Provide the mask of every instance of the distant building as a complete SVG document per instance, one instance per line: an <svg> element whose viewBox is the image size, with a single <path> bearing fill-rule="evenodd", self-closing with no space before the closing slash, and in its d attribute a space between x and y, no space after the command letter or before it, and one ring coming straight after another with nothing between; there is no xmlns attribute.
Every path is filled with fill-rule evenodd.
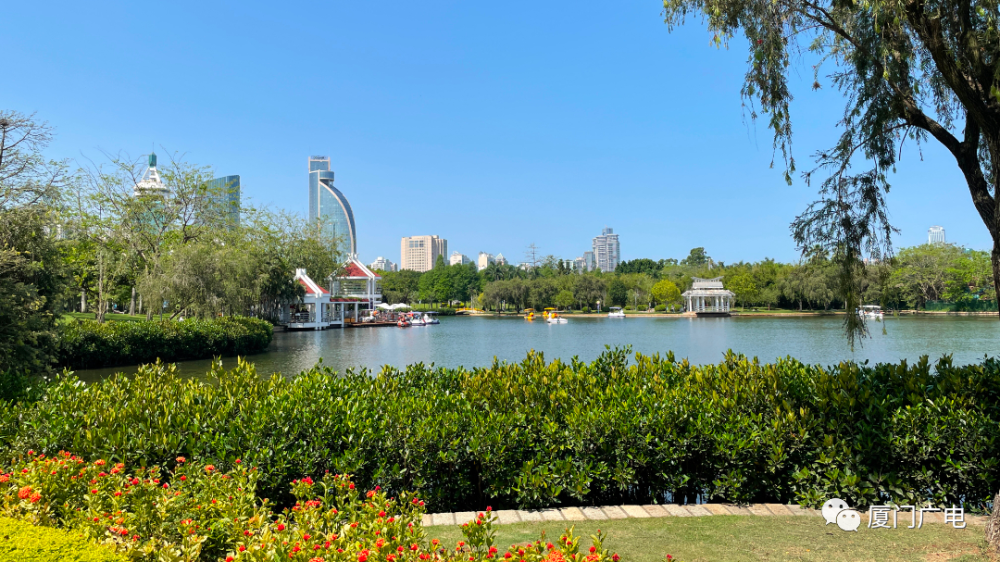
<svg viewBox="0 0 1000 562"><path fill-rule="evenodd" d="M479 252L477 260L477 267L479 271L486 269L490 263L495 263L495 259L493 255L485 252Z"/></svg>
<svg viewBox="0 0 1000 562"><path fill-rule="evenodd" d="M585 266L585 271L594 271L596 267L595 255L593 251L588 251L583 253L583 258Z"/></svg>
<svg viewBox="0 0 1000 562"><path fill-rule="evenodd" d="M369 265L369 269L376 271L382 271L393 272L397 271L397 265L389 260L381 256L379 256L376 260Z"/></svg>
<svg viewBox="0 0 1000 562"><path fill-rule="evenodd" d="M169 195L169 190L162 182L158 173L157 166L157 158L155 153L151 153L148 158L148 167L141 180L133 187L133 195L136 197L165 196Z"/></svg>
<svg viewBox="0 0 1000 562"><path fill-rule="evenodd" d="M357 245L355 219L350 204L346 198L334 185L334 173L330 168L330 158L323 156L313 156L308 159L309 171L309 221L317 221L322 220L325 232L330 236L337 239L348 255L357 255Z"/></svg>
<svg viewBox="0 0 1000 562"><path fill-rule="evenodd" d="M587 265L586 261L584 257L577 257L573 262L573 268L576 273L583 273L587 271Z"/></svg>
<svg viewBox="0 0 1000 562"><path fill-rule="evenodd" d="M620 252L618 235L613 233L612 228L606 227L602 231L601 235L593 239L593 252L596 263L596 267L605 272L614 272L619 262Z"/></svg>
<svg viewBox="0 0 1000 562"><path fill-rule="evenodd" d="M499 265L507 265L508 263L506 259L503 255L502 253L498 253L495 259L495 262Z"/></svg>
<svg viewBox="0 0 1000 562"><path fill-rule="evenodd" d="M456 251L450 255L449 264L452 265L463 265L471 263L471 261L469 257Z"/></svg>
<svg viewBox="0 0 1000 562"><path fill-rule="evenodd" d="M945 229L940 226L931 226L928 231L928 244L945 244L946 242Z"/></svg>
<svg viewBox="0 0 1000 562"><path fill-rule="evenodd" d="M240 223L241 203L241 180L240 175L232 175L213 179L208 184L211 195L217 204L220 205L224 214L226 224L231 227L238 227Z"/></svg>
<svg viewBox="0 0 1000 562"><path fill-rule="evenodd" d="M400 269L424 272L433 268L436 262L437 256L447 256L447 240L440 238L436 235L424 236L402 237L401 242L401 256Z"/></svg>
<svg viewBox="0 0 1000 562"><path fill-rule="evenodd" d="M724 315L728 316L731 309L732 300L735 295L732 291L724 289L722 277L707 279L693 277L692 287L681 295L685 302L686 312L701 315Z"/></svg>

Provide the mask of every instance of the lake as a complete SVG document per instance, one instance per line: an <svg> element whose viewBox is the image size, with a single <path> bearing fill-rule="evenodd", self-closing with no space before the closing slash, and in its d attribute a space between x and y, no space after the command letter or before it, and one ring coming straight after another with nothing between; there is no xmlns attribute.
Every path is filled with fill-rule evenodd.
<svg viewBox="0 0 1000 562"><path fill-rule="evenodd" d="M1000 347L1000 322L995 317L921 316L886 318L883 323L871 323L871 336L851 351L843 332L843 316L805 317L659 318L608 319L600 317L570 318L566 324L548 324L543 321L528 322L516 317L443 317L439 325L401 329L390 327L276 333L268 351L250 357L262 375L277 372L292 374L312 367L318 360L339 370L354 367L380 368L384 363L399 367L419 362L441 366L488 366L495 358L511 362L521 361L530 349L543 352L546 358L593 360L608 346L631 345L633 350L647 354L672 350L677 356L698 364L719 362L728 348L768 362L789 355L805 362L829 365L845 360L880 362L916 361L921 355L929 355L932 360L950 353L957 364L980 362L986 354L995 355ZM134 366L78 371L83 380L96 380L117 372L134 372ZM194 376L207 372L210 359L179 363L180 372ZM225 359L226 366L234 364L236 359Z"/></svg>

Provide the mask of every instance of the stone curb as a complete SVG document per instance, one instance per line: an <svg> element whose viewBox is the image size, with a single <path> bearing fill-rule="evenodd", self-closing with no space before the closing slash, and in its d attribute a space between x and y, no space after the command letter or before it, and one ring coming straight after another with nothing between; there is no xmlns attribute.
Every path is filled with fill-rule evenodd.
<svg viewBox="0 0 1000 562"><path fill-rule="evenodd" d="M707 504L693 505L659 504L657 505L625 505L617 506L556 508L540 510L501 510L496 512L501 524L524 522L568 522L594 520L685 517L704 517L722 515L734 515L758 517L793 516L821 517L820 511L795 505L769 504L760 504L745 506L738 506L730 504ZM426 514L422 519L423 526L459 525L473 519L477 512L458 512L456 513ZM965 519L968 526L984 526L987 520L987 516L966 515ZM925 515L924 524L943 524L943 517L938 514L929 513ZM867 524L867 513L862 513L863 521ZM901 526L908 526L909 520Z"/></svg>

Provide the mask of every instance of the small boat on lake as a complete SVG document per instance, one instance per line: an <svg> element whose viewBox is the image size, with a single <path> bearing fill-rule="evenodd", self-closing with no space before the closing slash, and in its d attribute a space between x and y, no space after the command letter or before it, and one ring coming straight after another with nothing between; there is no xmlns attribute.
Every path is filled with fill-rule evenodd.
<svg viewBox="0 0 1000 562"><path fill-rule="evenodd" d="M548 315L547 322L551 324L561 324L568 323L566 319L561 317L555 312L550 312Z"/></svg>
<svg viewBox="0 0 1000 562"><path fill-rule="evenodd" d="M879 305L864 305L857 310L857 314L865 320L872 320L881 321L884 315Z"/></svg>
<svg viewBox="0 0 1000 562"><path fill-rule="evenodd" d="M626 317L621 307L611 307L608 314L608 318L624 318Z"/></svg>

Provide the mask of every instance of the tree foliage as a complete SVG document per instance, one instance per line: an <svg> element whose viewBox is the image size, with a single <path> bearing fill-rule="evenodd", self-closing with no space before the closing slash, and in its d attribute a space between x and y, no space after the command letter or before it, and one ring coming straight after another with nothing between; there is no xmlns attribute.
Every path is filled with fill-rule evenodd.
<svg viewBox="0 0 1000 562"><path fill-rule="evenodd" d="M690 13L702 13L717 45L745 36L748 44L748 66L741 94L749 105L751 118L767 114L775 149L784 156L788 182L796 166L791 150L792 136L790 75L794 70L793 61L814 60L815 88L819 88L822 69L830 66L828 80L845 95L845 108L840 121L841 136L833 146L816 154L816 167L803 174L808 184L818 177L820 198L792 223L795 238L806 250L819 243L830 251L841 272L839 292L850 308L860 303L865 282L865 263L879 263L890 256L893 228L888 219L885 196L905 141L919 144L933 139L949 151L965 178L975 208L991 235L994 285L1000 292L1000 201L996 190L1000 171L1000 19L997 0L872 0L861 2L830 0L778 0L770 3L747 0L664 0L664 16L670 27L681 24ZM848 332L852 337L865 329L849 314Z"/></svg>

